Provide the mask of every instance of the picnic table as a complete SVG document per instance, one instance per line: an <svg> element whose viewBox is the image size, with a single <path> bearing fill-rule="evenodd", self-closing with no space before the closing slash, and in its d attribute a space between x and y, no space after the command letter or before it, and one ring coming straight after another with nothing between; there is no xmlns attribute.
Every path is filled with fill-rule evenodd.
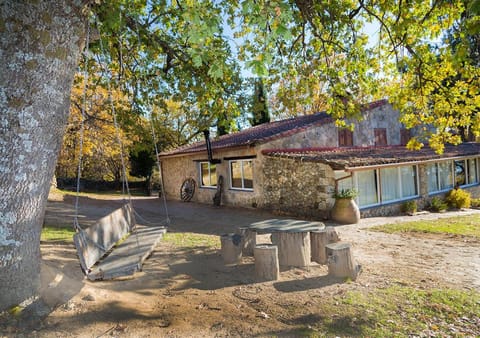
<svg viewBox="0 0 480 338"><path fill-rule="evenodd" d="M311 244L310 233L325 230L325 224L321 222L289 219L269 219L262 221L253 223L247 226L239 228L245 239L245 247L252 246L251 251L256 244L256 234L272 234L272 243L278 247L278 259L280 266L306 267L310 265L311 259Z"/></svg>

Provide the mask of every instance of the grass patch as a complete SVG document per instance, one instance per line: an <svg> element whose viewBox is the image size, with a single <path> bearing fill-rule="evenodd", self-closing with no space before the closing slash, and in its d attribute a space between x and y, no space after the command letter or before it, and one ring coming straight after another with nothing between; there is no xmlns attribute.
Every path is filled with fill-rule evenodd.
<svg viewBox="0 0 480 338"><path fill-rule="evenodd" d="M97 197L114 196L126 197L127 195L120 190L83 190L77 194L81 197L89 197L93 198ZM145 190L140 188L133 188L129 190L131 196L146 196ZM77 196L76 190L68 190L56 189L53 191L61 194L70 196L75 197Z"/></svg>
<svg viewBox="0 0 480 338"><path fill-rule="evenodd" d="M73 240L73 236L75 233L74 229L70 226L55 227L46 225L42 228L41 239L41 241L61 241L72 242Z"/></svg>
<svg viewBox="0 0 480 338"><path fill-rule="evenodd" d="M434 220L422 220L411 222L406 222L376 226L369 229L370 230L391 233L420 232L423 233L448 234L480 238L480 215L470 215L468 216L446 218L442 218Z"/></svg>
<svg viewBox="0 0 480 338"><path fill-rule="evenodd" d="M202 234L192 233L179 233L167 232L161 241L172 244L178 248L187 249L197 249L199 248L212 250L220 248L220 241L219 236Z"/></svg>
<svg viewBox="0 0 480 338"><path fill-rule="evenodd" d="M411 287L399 286L393 286L385 289L377 289L369 293L349 292L342 296L338 296L328 302L323 308L319 321L311 325L319 335L387 337L405 337L413 335L428 336L476 336L480 334L480 296L479 292L446 289L420 290Z"/></svg>

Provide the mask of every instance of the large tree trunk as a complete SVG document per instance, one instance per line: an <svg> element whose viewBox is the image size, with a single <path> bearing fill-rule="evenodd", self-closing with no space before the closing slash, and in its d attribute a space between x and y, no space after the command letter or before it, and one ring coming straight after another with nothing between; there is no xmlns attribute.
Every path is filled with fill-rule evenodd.
<svg viewBox="0 0 480 338"><path fill-rule="evenodd" d="M48 0L31 1L9 0L0 2L0 205L0 312L35 295L39 285L40 259L40 234L49 188L68 115L70 91L74 74L84 42L85 22L82 11L87 1L75 0L52 1Z"/></svg>

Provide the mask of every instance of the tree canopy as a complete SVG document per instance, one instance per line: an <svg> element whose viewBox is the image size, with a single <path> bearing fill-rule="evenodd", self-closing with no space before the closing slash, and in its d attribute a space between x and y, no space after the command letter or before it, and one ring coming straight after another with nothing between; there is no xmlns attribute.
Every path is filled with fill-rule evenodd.
<svg viewBox="0 0 480 338"><path fill-rule="evenodd" d="M325 2L309 0L285 1L232 0L228 1L165 1L161 0L137 1L114 0L93 6L94 19L91 25L98 28L106 53L99 48L99 40L92 42L92 49L109 68L116 85L126 91L139 112L146 109L146 103L165 108L168 100L175 102L181 111L180 117L196 134L217 124L224 132L234 125L233 121L241 112L242 64L255 74L262 77L279 103L272 114L284 114L287 110L312 111L301 107L324 108L343 126L347 118L358 117L362 106L385 95L402 113L401 119L407 128L418 128L425 132L408 144L415 149L427 142L441 153L444 144L462 142L457 130L468 127L474 135L480 135L480 121L477 115L479 82L478 55L465 51L465 44L471 44L472 36L478 36L478 1L419 1L413 2L340 0Z"/></svg>
<svg viewBox="0 0 480 338"><path fill-rule="evenodd" d="M86 34L89 49L84 61L93 81L116 99L120 108L127 102L126 114L119 114L119 125L132 126L139 116L154 112L156 125L165 128L164 138L180 143L193 139L204 130L216 125L223 131L235 127L234 119L240 115L243 101L242 64L262 78L279 103L276 107L294 110L298 107L308 107L305 112L324 106L342 127L350 117L359 117L362 106L384 95L401 111L401 120L407 128L423 130L424 134L408 142L411 148L421 147L426 141L440 153L445 143L461 143L461 130L469 129L475 136L480 136L478 45L480 0L432 0L402 1L372 0L224 0L113 0L57 1L40 0L31 2L7 1L0 2L0 99L0 173L0 186L5 193L0 196L0 242L3 251L0 257L0 311L31 296L38 286L40 233L49 185L67 117L70 90ZM295 105L287 105L290 93L294 93ZM373 35L366 29L369 24L376 31Z"/></svg>

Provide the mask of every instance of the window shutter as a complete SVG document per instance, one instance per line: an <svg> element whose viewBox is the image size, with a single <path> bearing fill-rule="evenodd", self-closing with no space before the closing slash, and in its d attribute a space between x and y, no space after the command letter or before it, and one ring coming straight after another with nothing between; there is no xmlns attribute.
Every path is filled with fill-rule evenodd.
<svg viewBox="0 0 480 338"><path fill-rule="evenodd" d="M388 144L387 141L386 129L384 128L376 128L374 129L375 141L375 146L385 146Z"/></svg>
<svg viewBox="0 0 480 338"><path fill-rule="evenodd" d="M338 130L338 141L339 147L346 147L353 146L353 133L351 130L347 129L341 129L343 130Z"/></svg>
<svg viewBox="0 0 480 338"><path fill-rule="evenodd" d="M400 131L401 136L400 145L406 145L411 137L411 134L409 129L402 128Z"/></svg>

